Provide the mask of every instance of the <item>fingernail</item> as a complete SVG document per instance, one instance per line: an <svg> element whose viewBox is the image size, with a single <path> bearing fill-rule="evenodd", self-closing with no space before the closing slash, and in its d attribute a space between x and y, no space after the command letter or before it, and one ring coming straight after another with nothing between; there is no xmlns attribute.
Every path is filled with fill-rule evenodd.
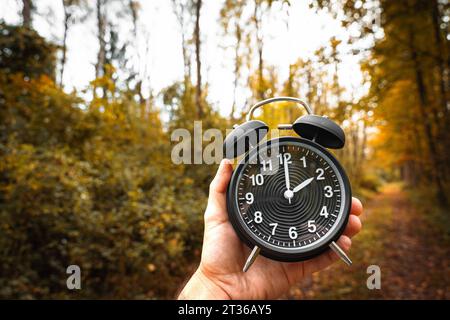
<svg viewBox="0 0 450 320"><path fill-rule="evenodd" d="M231 160L227 159L228 158L223 158L221 161L221 165L231 164Z"/></svg>

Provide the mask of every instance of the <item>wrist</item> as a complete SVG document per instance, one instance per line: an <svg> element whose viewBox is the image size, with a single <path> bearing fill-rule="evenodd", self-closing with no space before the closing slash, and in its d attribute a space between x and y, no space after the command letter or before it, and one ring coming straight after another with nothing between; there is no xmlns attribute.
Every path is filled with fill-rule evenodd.
<svg viewBox="0 0 450 320"><path fill-rule="evenodd" d="M200 266L192 276L186 285L183 289L178 297L179 300L229 300L230 296L219 286L203 272L202 272Z"/></svg>

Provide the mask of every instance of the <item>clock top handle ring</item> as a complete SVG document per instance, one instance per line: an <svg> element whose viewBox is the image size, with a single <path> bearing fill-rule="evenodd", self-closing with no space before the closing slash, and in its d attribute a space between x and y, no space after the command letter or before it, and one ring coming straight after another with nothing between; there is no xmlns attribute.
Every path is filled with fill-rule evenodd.
<svg viewBox="0 0 450 320"><path fill-rule="evenodd" d="M257 103L251 107L246 117L247 122L250 121L255 110L264 105L275 102L284 101L288 101L295 102L304 107L308 114L297 119L293 125L280 125L279 129L292 129L299 135L309 140L311 140L327 148L339 149L343 147L345 143L345 135L342 129L335 123L326 117L314 115L312 109L306 102L301 99L292 97L273 97L275 98L270 98Z"/></svg>
<svg viewBox="0 0 450 320"><path fill-rule="evenodd" d="M259 102L253 105L250 109L246 116L246 122L250 121L252 117L254 112L259 108L267 104L273 103L275 102L286 101L295 102L300 105L304 107L304 108L310 116L311 114L312 116L313 112L310 106L304 101L298 98L290 97L273 97L275 98L270 98Z"/></svg>
<svg viewBox="0 0 450 320"><path fill-rule="evenodd" d="M312 110L306 102L298 98L290 97L274 97L258 102L251 107L247 113L246 120L243 124L234 126L232 132L227 135L223 145L223 151L224 157L230 159L235 158L247 152L251 148L258 143L267 135L269 128L263 121L257 120L252 120L252 117L255 110L267 104L282 101L288 101L295 102L304 107L308 114L312 115ZM291 129L292 125L281 125L280 127Z"/></svg>
<svg viewBox="0 0 450 320"><path fill-rule="evenodd" d="M223 151L224 157L230 159L235 158L243 154L256 145L267 135L269 127L263 121L251 119L255 110L267 104L276 102L285 101L295 102L306 110L308 114L299 118L291 125L279 125L280 129L294 130L299 136L317 143L326 148L331 148L338 149L343 147L345 143L345 135L342 129L335 123L326 117L314 115L312 109L306 102L301 99L292 97L274 97L258 102L250 108L246 116L246 122L240 125L234 127L234 129L226 138L223 145Z"/></svg>

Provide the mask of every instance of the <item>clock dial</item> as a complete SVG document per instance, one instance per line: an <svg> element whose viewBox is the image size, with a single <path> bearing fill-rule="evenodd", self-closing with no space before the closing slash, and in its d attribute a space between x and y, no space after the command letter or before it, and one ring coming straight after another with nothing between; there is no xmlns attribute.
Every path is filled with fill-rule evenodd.
<svg viewBox="0 0 450 320"><path fill-rule="evenodd" d="M233 177L229 197L233 197L232 214L232 221L238 228L245 241L251 245L259 245L266 256L283 260L302 260L325 250L330 242L336 240L342 231L349 214L350 191L348 181L344 171L330 153L313 142L293 137L285 137L271 142L258 150L254 149L238 167Z"/></svg>

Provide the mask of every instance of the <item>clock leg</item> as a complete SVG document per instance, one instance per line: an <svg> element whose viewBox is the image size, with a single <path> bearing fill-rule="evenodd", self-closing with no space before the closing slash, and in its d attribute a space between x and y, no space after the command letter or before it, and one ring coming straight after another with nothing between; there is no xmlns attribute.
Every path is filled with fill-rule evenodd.
<svg viewBox="0 0 450 320"><path fill-rule="evenodd" d="M261 249L257 246L255 246L251 252L243 268L243 272L245 272L249 269L256 259L259 254L260 250Z"/></svg>
<svg viewBox="0 0 450 320"><path fill-rule="evenodd" d="M350 259L342 249L333 241L330 245L330 247L345 263L349 266L353 265L352 264L352 262Z"/></svg>

